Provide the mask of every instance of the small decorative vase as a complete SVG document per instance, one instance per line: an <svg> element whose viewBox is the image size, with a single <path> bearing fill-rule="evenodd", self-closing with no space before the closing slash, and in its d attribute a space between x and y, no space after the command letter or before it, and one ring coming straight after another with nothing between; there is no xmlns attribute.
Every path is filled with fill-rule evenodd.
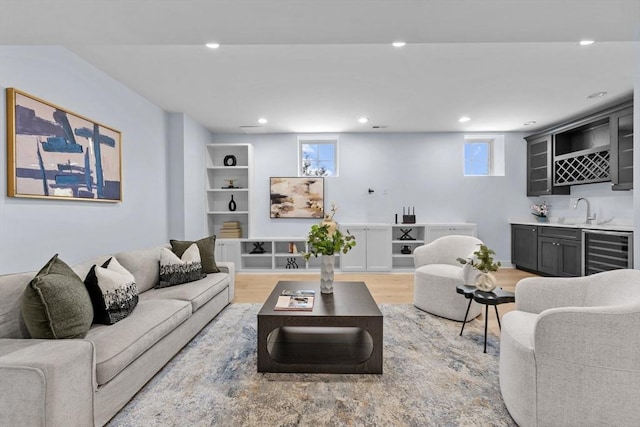
<svg viewBox="0 0 640 427"><path fill-rule="evenodd" d="M235 211L237 206L235 200L234 202L234 197L235 196L231 195L231 199L228 205L229 212L230 211Z"/></svg>
<svg viewBox="0 0 640 427"><path fill-rule="evenodd" d="M321 293L326 294L333 294L334 271L335 255L321 255L320 271Z"/></svg>
<svg viewBox="0 0 640 427"><path fill-rule="evenodd" d="M548 221L548 217L544 216L545 217L541 216L537 216L537 221L543 223L549 222Z"/></svg>
<svg viewBox="0 0 640 427"><path fill-rule="evenodd" d="M331 219L327 218L324 218L321 223L322 226L327 225L328 227L328 235L331 236L334 234L337 228L337 223Z"/></svg>
<svg viewBox="0 0 640 427"><path fill-rule="evenodd" d="M480 272L476 277L475 286L480 290L486 292L490 292L495 289L497 285L496 280L492 273L489 272L485 273Z"/></svg>

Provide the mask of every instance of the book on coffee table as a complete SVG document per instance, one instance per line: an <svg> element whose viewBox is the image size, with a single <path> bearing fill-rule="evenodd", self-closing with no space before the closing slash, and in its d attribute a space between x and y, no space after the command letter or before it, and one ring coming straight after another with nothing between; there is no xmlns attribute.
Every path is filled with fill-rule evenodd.
<svg viewBox="0 0 640 427"><path fill-rule="evenodd" d="M310 296L290 296L282 295L284 296L279 296L276 304L273 310L280 311L312 311L314 302L314 297Z"/></svg>
<svg viewBox="0 0 640 427"><path fill-rule="evenodd" d="M281 293L282 296L291 296L310 297L314 297L315 295L315 290L283 290Z"/></svg>

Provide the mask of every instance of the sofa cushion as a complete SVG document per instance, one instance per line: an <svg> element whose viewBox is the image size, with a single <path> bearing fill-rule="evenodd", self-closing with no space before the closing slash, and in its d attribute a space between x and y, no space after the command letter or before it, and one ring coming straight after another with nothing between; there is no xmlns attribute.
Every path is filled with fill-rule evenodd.
<svg viewBox="0 0 640 427"><path fill-rule="evenodd" d="M196 311L228 286L229 286L229 275L225 273L217 273L215 274L209 274L206 278L192 282L170 287L149 290L140 296L141 300L154 299L176 299L185 301L189 301L192 305L192 312Z"/></svg>
<svg viewBox="0 0 640 427"><path fill-rule="evenodd" d="M0 275L0 288L1 292L0 303L0 338L31 338L26 326L21 311L21 302L25 289L36 274L35 272L27 272L25 273Z"/></svg>
<svg viewBox="0 0 640 427"><path fill-rule="evenodd" d="M164 299L140 301L134 311L126 318L113 325L93 325L85 337L94 343L96 350L96 378L99 385L103 385L113 378L146 351L190 317L191 313L191 304L185 301Z"/></svg>
<svg viewBox="0 0 640 427"><path fill-rule="evenodd" d="M215 244L216 236L209 236L211 237L204 238L194 242L192 241L188 241L170 240L172 250L177 256L181 257L191 244L195 243L199 248L202 265L202 271L207 274L220 272L215 260Z"/></svg>
<svg viewBox="0 0 640 427"><path fill-rule="evenodd" d="M160 282L154 287L160 288L177 285L202 279L202 267L200 259L200 254L196 244L193 244L182 254L181 259L171 251L165 248L161 248L160 263Z"/></svg>
<svg viewBox="0 0 640 427"><path fill-rule="evenodd" d="M94 265L89 272L84 281L91 298L94 310L94 323L113 324L127 317L134 309L138 302L138 294L134 276L127 270L118 263L117 259L111 257L101 266Z"/></svg>
<svg viewBox="0 0 640 427"><path fill-rule="evenodd" d="M22 313L26 325L32 338L44 338L48 339L67 338L83 338L90 327L93 320L93 309L89 295L82 281L72 269L67 264L60 260L56 253L37 274L26 287L23 294L21 304Z"/></svg>
<svg viewBox="0 0 640 427"><path fill-rule="evenodd" d="M161 245L152 248L132 251L122 252L115 255L122 266L132 273L136 280L136 284L140 294L154 287L159 281L160 268L159 266Z"/></svg>

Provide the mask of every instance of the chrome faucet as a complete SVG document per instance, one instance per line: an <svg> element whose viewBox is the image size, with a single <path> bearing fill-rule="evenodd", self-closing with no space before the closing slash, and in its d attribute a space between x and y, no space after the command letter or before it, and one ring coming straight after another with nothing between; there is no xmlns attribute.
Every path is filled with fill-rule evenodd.
<svg viewBox="0 0 640 427"><path fill-rule="evenodd" d="M585 223L588 224L592 224L592 221L596 219L595 213L592 217L591 213L591 209L589 200L586 198L578 198L574 205L574 209L577 209L578 205L578 203L582 200L586 201L587 208L586 215L586 219Z"/></svg>

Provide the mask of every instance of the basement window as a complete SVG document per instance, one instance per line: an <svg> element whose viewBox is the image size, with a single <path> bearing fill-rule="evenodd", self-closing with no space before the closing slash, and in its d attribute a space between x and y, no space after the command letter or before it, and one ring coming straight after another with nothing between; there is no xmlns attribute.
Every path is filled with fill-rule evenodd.
<svg viewBox="0 0 640 427"><path fill-rule="evenodd" d="M465 135L465 139L463 156L464 160L464 176L505 176L504 136L500 135Z"/></svg>
<svg viewBox="0 0 640 427"><path fill-rule="evenodd" d="M298 152L299 176L338 176L337 137L298 137L298 144L299 148Z"/></svg>

